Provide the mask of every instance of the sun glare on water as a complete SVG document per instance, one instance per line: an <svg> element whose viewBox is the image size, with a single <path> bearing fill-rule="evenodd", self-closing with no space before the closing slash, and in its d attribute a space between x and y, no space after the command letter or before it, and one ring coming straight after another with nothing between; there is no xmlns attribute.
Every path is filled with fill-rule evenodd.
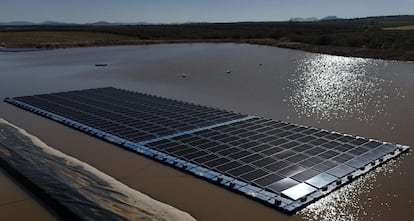
<svg viewBox="0 0 414 221"><path fill-rule="evenodd" d="M325 119L329 120L336 119L345 119L350 116L356 116L361 120L369 120L376 114L383 112L383 105L380 100L385 98L381 93L381 85L384 81L376 76L379 61L375 61L371 59L353 58L327 55L313 54L299 61L294 75L290 80L292 93L288 100L298 114L310 117L313 116L319 119ZM366 110L369 108L374 108L376 113Z"/></svg>
<svg viewBox="0 0 414 221"><path fill-rule="evenodd" d="M376 180L379 175L388 176L401 164L402 160L401 158L392 160L361 177L351 183L346 185L315 202L298 212L303 220L312 221L349 221L372 220L381 214L370 212L368 208L372 207L372 202L370 197L374 188L376 187Z"/></svg>

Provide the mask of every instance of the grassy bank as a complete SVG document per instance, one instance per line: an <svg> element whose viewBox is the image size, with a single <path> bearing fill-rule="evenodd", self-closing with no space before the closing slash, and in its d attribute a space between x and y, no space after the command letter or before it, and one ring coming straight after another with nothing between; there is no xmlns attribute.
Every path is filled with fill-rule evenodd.
<svg viewBox="0 0 414 221"><path fill-rule="evenodd" d="M144 44L186 42L240 42L269 45L322 53L350 56L405 60L414 60L414 30L410 28L403 28L414 26L414 16L391 16L389 17L381 17L358 19L311 22L254 22L232 23L203 23L172 25L143 25L121 26L34 26L12 27L0 27L0 42L4 43L9 47L43 47L48 48L90 46Z"/></svg>

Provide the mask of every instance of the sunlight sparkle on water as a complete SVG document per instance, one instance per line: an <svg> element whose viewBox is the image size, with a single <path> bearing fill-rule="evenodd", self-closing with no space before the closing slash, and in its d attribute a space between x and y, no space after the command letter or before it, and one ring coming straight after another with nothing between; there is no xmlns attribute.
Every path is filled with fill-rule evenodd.
<svg viewBox="0 0 414 221"><path fill-rule="evenodd" d="M298 65L294 75L290 80L292 93L288 100L298 114L310 117L315 116L319 119L345 119L350 116L356 116L361 120L370 120L374 115L382 112L383 108L381 101L385 97L381 93L381 85L384 81L376 76L380 61L370 59L354 58L327 55L313 54L298 61ZM376 114L367 110L370 106L376 109Z"/></svg>
<svg viewBox="0 0 414 221"><path fill-rule="evenodd" d="M368 213L368 208L372 207L372 202L370 197L371 191L375 188L377 184L376 180L378 175L390 176L396 168L400 166L402 159L394 159L379 167L365 175L333 192L327 196L310 205L298 212L298 215L301 215L303 220L314 221L357 221L374 219L376 214Z"/></svg>

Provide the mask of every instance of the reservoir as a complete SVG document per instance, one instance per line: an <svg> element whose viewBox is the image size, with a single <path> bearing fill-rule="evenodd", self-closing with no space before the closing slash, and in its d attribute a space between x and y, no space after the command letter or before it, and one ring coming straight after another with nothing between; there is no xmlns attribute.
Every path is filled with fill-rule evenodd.
<svg viewBox="0 0 414 221"><path fill-rule="evenodd" d="M217 44L198 43L194 44L173 44L64 49L13 53L9 52L0 52L0 93L2 98L72 90L111 86L204 105L295 123L413 146L414 116L414 63L343 57L309 53L273 47L229 43ZM1 102L0 107L0 116L35 135L51 146L65 153L88 163L129 186L189 213L199 220L388 220L393 219L406 220L414 214L414 167L414 160L411 152L388 163L377 170L304 209L296 215L289 217L272 209L193 177L117 147ZM1 183L1 192L21 194L19 188ZM38 214L41 209L34 205L27 213ZM13 182L4 175L6 182ZM94 64L108 64L98 67Z"/></svg>

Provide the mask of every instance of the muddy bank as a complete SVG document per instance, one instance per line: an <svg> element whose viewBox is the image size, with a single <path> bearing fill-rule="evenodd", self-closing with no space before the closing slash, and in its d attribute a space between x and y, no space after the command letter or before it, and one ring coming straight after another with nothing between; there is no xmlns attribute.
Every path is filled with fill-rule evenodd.
<svg viewBox="0 0 414 221"><path fill-rule="evenodd" d="M240 42L252 44L273 46L278 47L304 51L309 52L331 55L350 57L368 58L388 60L410 61L414 61L414 51L399 50L381 49L374 49L355 47L326 46L322 45L316 45L299 42L284 41L280 41L272 39L249 39L245 40L241 40Z"/></svg>
<svg viewBox="0 0 414 221"><path fill-rule="evenodd" d="M414 61L414 51L397 50L383 49L371 49L367 48L347 47L331 46L313 45L304 43L296 42L279 42L275 44L278 47L287 48L317 53L342 56L351 57L369 58L389 60Z"/></svg>
<svg viewBox="0 0 414 221"><path fill-rule="evenodd" d="M196 220L186 213L153 199L148 196L130 188L111 177L80 161L48 146L37 138L30 135L25 131L10 124L4 120L0 118L0 165L24 184L66 219L71 220L157 220L164 221L175 220L192 221Z"/></svg>
<svg viewBox="0 0 414 221"><path fill-rule="evenodd" d="M0 52L20 52L19 48L28 48L34 50L48 49L65 48L85 47L108 46L133 45L166 44L177 43L244 43L260 45L272 46L291 49L324 54L351 57L369 58L389 60L414 61L414 51L383 49L374 49L354 47L345 47L333 46L315 45L298 42L283 41L272 39L187 39L180 40L119 40L109 41L105 40L101 41L82 41L60 42L33 43L17 44L8 45L10 48L3 48Z"/></svg>
<svg viewBox="0 0 414 221"><path fill-rule="evenodd" d="M102 40L80 41L56 42L45 42L39 43L35 42L31 43L16 43L8 44L7 47L0 48L0 52L12 52L17 51L22 48L27 49L38 50L47 49L70 48L87 47L110 46L116 46L139 45L164 44L183 43L223 43L238 42L237 40L227 39L190 39L188 40L185 39L181 40Z"/></svg>

